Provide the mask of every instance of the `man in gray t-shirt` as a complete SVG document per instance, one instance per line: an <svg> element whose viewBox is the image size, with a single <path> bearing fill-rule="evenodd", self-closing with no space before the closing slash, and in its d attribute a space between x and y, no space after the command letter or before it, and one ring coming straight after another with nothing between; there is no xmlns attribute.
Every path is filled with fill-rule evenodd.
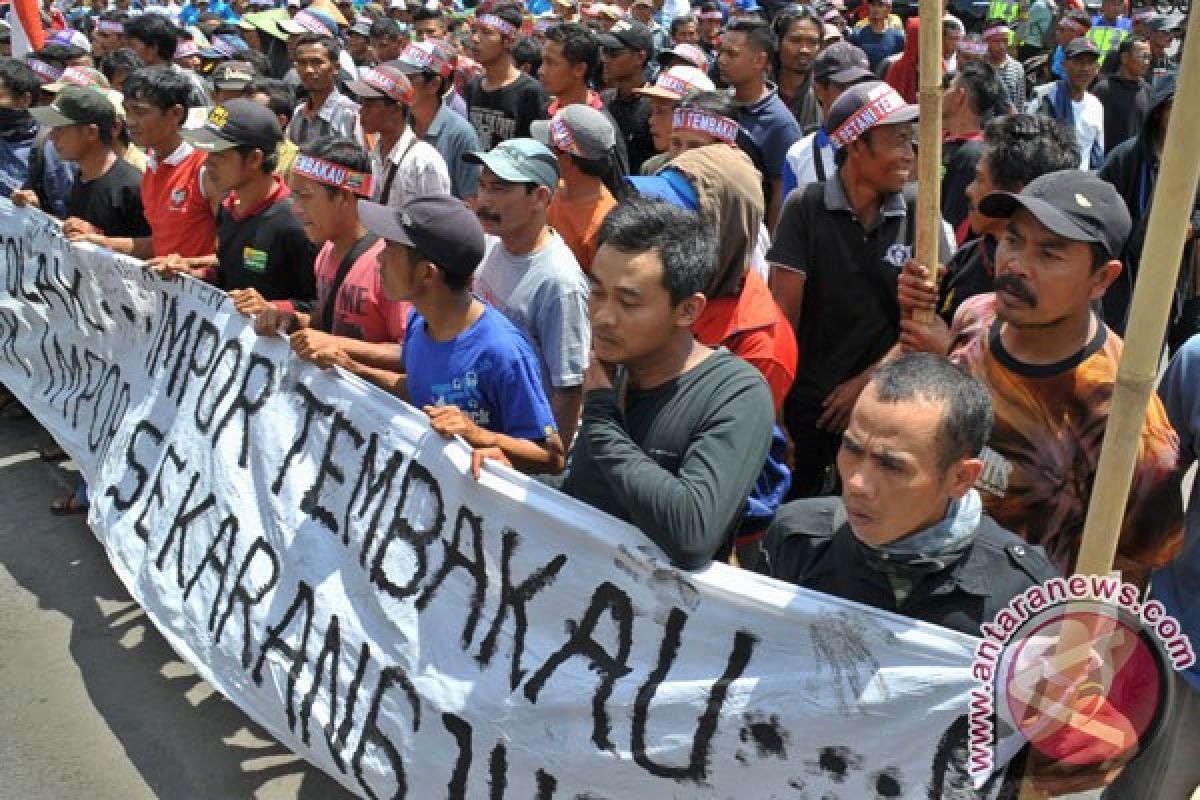
<svg viewBox="0 0 1200 800"><path fill-rule="evenodd" d="M546 212L558 182L557 159L549 149L532 139L509 139L487 153L469 152L462 158L482 165L476 213L488 237L488 248L475 279L475 292L505 315L528 338L538 356L544 384L564 446L569 447L577 425L582 401L582 383L590 352L590 327L587 314L588 283L572 252L546 222Z"/></svg>

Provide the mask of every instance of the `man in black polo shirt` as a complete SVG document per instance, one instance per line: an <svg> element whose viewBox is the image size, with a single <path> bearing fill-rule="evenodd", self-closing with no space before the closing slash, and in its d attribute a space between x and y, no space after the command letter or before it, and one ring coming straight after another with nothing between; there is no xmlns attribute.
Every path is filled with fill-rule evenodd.
<svg viewBox="0 0 1200 800"><path fill-rule="evenodd" d="M604 105L617 124L628 156L630 174L639 174L642 163L656 153L650 129L651 104L648 98L634 92L646 85L646 66L654 51L653 37L649 29L639 21L630 18L620 20L607 32L597 37L600 44L604 78L607 88L602 94Z"/></svg>
<svg viewBox="0 0 1200 800"><path fill-rule="evenodd" d="M803 356L794 385L784 405L784 422L795 448L792 497L812 496L822 491L852 407L873 369L896 344L901 319L896 287L899 270L911 256L915 235L915 187L905 187L915 166L913 123L919 112L886 83L876 81L852 86L831 106L826 125L839 169L828 182L810 184L803 192L793 192L786 201L767 259L772 265L772 291L788 319L795 325ZM953 252L953 245L943 236L944 257Z"/></svg>
<svg viewBox="0 0 1200 800"><path fill-rule="evenodd" d="M225 197L217 216L217 252L209 263L192 265L209 267L204 277L222 289L228 290L239 311L253 315L271 305L285 309L310 310L316 294L313 266L316 250L291 208L290 190L274 172L277 162L277 147L284 137L277 118L268 108L249 99L235 99L214 108L203 127L182 132L185 139L208 154L207 166L215 185Z"/></svg>

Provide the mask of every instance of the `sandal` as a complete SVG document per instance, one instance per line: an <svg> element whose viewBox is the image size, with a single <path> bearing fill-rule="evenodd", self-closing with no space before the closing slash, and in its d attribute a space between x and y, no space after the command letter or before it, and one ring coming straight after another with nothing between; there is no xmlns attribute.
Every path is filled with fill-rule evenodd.
<svg viewBox="0 0 1200 800"><path fill-rule="evenodd" d="M39 456L42 461L49 462L56 462L66 460L69 456L56 442L43 446L38 449Z"/></svg>
<svg viewBox="0 0 1200 800"><path fill-rule="evenodd" d="M81 500L77 497L75 492L72 493L60 499L53 502L50 506L51 513L60 516L76 515L86 513L89 507L89 503L85 500Z"/></svg>

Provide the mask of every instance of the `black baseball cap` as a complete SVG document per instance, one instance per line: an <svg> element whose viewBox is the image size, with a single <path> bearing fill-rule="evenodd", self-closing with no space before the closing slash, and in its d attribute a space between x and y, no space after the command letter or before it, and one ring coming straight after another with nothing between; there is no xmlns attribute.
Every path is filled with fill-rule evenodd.
<svg viewBox="0 0 1200 800"><path fill-rule="evenodd" d="M485 252L485 236L476 215L459 200L451 195L428 195L414 198L398 208L365 200L358 200L359 219L367 229L385 239L412 247L430 259L439 269L448 274L463 278L471 276L482 260Z"/></svg>
<svg viewBox="0 0 1200 800"><path fill-rule="evenodd" d="M216 89L229 90L246 90L257 76L254 67L247 61L223 61L215 67L212 74L212 84Z"/></svg>
<svg viewBox="0 0 1200 800"><path fill-rule="evenodd" d="M1051 232L1066 239L1100 244L1111 258L1117 258L1123 249L1132 227L1131 218L1123 200L1113 185L1091 173L1079 170L1064 170L1043 175L1030 182L1020 193L994 192L983 198L978 206L981 214L997 218L1008 218L1020 207L1028 211Z"/></svg>
<svg viewBox="0 0 1200 800"><path fill-rule="evenodd" d="M116 121L117 111L109 97L98 88L71 85L63 87L52 105L31 108L30 113L39 124L48 128L56 128L77 125L95 124L111 127Z"/></svg>
<svg viewBox="0 0 1200 800"><path fill-rule="evenodd" d="M850 85L866 80L873 80L877 78L870 68L868 56L861 48L849 42L841 41L829 45L819 53L813 63L812 71L814 79L824 82L831 82L843 85Z"/></svg>
<svg viewBox="0 0 1200 800"><path fill-rule="evenodd" d="M654 50L653 35L648 27L636 19L630 18L625 18L617 21L609 31L598 36L597 40L601 47L614 49L625 48L644 51L649 54Z"/></svg>
<svg viewBox="0 0 1200 800"><path fill-rule="evenodd" d="M266 153L274 152L284 137L276 116L269 108L250 99L236 98L213 108L203 126L195 129L184 129L181 134L184 139L205 152L219 152L241 146L255 147Z"/></svg>

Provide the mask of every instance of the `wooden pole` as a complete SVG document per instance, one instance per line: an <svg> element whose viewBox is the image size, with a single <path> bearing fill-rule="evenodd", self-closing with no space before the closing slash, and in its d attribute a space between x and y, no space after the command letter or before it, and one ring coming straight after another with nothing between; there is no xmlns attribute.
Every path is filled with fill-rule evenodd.
<svg viewBox="0 0 1200 800"><path fill-rule="evenodd" d="M920 108L917 177L916 263L928 268L931 281L935 281L940 258L939 247L941 236L940 190L942 165L942 80L943 74L942 41L943 8L941 0L920 0L919 15L919 82L918 99ZM932 318L932 310L913 311L913 318L928 323Z"/></svg>
<svg viewBox="0 0 1200 800"><path fill-rule="evenodd" d="M1075 572L1083 574L1108 575L1112 570L1148 403L1155 387L1166 326L1200 175L1200 128L1177 113L1168 129L1130 312L1129 322L1095 480L1091 494ZM1200 100L1200 74L1195 73L1200 57L1200 23L1192 15L1184 43L1174 109L1193 109ZM1021 786L1020 800L1038 800L1049 796L1035 787L1028 776Z"/></svg>
<svg viewBox="0 0 1200 800"><path fill-rule="evenodd" d="M1127 501L1147 405L1155 388L1164 337L1200 173L1200 125L1192 124L1187 115L1200 104L1200 28L1199 15L1190 15L1183 50L1172 121L1168 128L1138 274L1109 417L1090 500L1076 568L1078 573L1104 575L1111 572Z"/></svg>

